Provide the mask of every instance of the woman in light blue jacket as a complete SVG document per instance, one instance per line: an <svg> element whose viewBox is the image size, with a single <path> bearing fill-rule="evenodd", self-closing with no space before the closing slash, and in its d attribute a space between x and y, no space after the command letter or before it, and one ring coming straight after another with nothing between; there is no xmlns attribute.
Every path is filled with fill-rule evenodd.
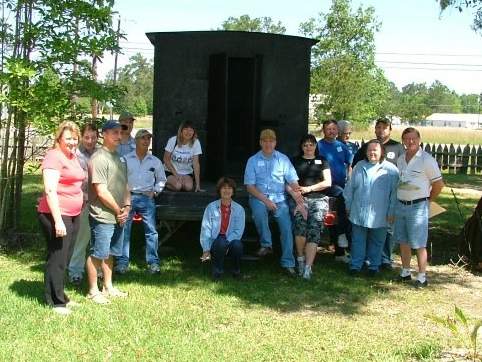
<svg viewBox="0 0 482 362"><path fill-rule="evenodd" d="M394 209L396 201L396 191L399 175L396 167L384 159L384 149L379 140L370 140L368 144L365 159L359 162L353 170L351 177L344 190L343 194L349 219L352 224L352 237L350 271L353 275L360 272L366 259L369 263L369 274L373 275L378 272L381 261L381 254L388 227L394 220Z"/></svg>
<svg viewBox="0 0 482 362"><path fill-rule="evenodd" d="M232 274L234 278L239 278L241 275L240 265L243 252L243 246L241 240L245 226L245 212L243 207L232 200L236 189L235 181L229 178L223 177L217 183L216 189L220 198L207 206L204 212L201 226L200 241L203 251L201 258L202 261L206 261L212 258L212 276L214 280L219 280L224 272L224 261L225 255L229 254L233 260L233 269Z"/></svg>

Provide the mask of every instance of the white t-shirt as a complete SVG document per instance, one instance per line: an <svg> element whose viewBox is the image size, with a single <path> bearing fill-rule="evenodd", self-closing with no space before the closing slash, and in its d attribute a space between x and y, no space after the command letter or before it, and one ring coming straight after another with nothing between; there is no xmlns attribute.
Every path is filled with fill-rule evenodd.
<svg viewBox="0 0 482 362"><path fill-rule="evenodd" d="M193 145L191 146L188 144L184 145L176 144L176 136L174 136L169 139L167 144L165 150L171 153L171 161L177 173L181 175L187 175L193 173L193 156L202 154L201 146L198 139L195 140Z"/></svg>

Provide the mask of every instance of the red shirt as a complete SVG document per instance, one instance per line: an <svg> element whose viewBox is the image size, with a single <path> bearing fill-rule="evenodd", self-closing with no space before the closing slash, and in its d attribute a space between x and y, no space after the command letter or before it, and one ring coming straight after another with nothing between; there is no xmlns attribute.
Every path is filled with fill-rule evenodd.
<svg viewBox="0 0 482 362"><path fill-rule="evenodd" d="M81 167L77 158L74 154L69 158L60 150L55 148L48 151L42 163L42 170L49 169L57 170L60 175L57 187L57 193L59 202L59 206L61 214L67 216L76 216L80 214L83 202L83 194L81 189L82 183L85 177L85 172ZM39 200L38 208L38 212L43 213L51 213L50 209L47 202L45 192Z"/></svg>
<svg viewBox="0 0 482 362"><path fill-rule="evenodd" d="M231 211L231 205L224 206L221 202L221 221L220 234L222 235L226 235L229 224L230 217Z"/></svg>

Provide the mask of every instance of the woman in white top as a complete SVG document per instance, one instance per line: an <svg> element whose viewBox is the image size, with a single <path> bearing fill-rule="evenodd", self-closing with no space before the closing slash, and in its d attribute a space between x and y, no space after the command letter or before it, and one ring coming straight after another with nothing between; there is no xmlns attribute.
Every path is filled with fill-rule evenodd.
<svg viewBox="0 0 482 362"><path fill-rule="evenodd" d="M201 190L200 181L200 169L199 156L202 152L200 143L197 138L197 134L191 122L185 121L179 127L177 135L170 138L166 146L163 161L165 166L167 179L166 187L173 191L195 191L197 192Z"/></svg>

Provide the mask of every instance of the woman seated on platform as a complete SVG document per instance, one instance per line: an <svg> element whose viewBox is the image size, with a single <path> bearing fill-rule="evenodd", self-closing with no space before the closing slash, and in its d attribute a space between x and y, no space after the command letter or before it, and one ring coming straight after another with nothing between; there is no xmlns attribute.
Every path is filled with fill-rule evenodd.
<svg viewBox="0 0 482 362"><path fill-rule="evenodd" d="M206 261L212 258L212 276L214 280L219 280L224 272L224 259L226 255L231 255L233 262L233 267L232 274L235 279L241 276L240 264L243 253L243 246L241 240L245 226L245 212L243 207L231 199L235 195L236 186L235 181L227 177L223 177L217 182L216 189L220 199L210 203L205 209L201 226L200 241L203 251L201 258L202 261Z"/></svg>
<svg viewBox="0 0 482 362"><path fill-rule="evenodd" d="M305 210L299 210L299 206L295 208L294 221L294 231L296 248L298 271L299 275L306 279L310 279L312 273L311 269L317 252L317 248L321 240L321 235L324 226L323 222L324 216L328 210L328 198L323 191L327 189L331 186L331 175L329 165L327 160L318 154L317 142L315 136L308 134L301 139L300 144L300 154L291 160L299 178L298 182L300 186L301 193L304 199L304 204Z"/></svg>
<svg viewBox="0 0 482 362"><path fill-rule="evenodd" d="M176 191L201 191L200 180L200 169L199 156L202 152L200 143L197 138L197 134L191 122L187 121L181 124L178 130L177 136L170 137L166 146L163 161L165 166L167 179L166 186L169 190Z"/></svg>
<svg viewBox="0 0 482 362"><path fill-rule="evenodd" d="M378 272L381 263L382 251L386 236L388 225L394 222L394 212L399 174L397 168L392 164L384 159L384 149L380 141L375 139L368 142L364 160L359 161L353 170L352 175L343 192L347 213L352 224L352 241L351 250L350 273L355 275L360 272L366 259L368 263L369 275L374 275Z"/></svg>

